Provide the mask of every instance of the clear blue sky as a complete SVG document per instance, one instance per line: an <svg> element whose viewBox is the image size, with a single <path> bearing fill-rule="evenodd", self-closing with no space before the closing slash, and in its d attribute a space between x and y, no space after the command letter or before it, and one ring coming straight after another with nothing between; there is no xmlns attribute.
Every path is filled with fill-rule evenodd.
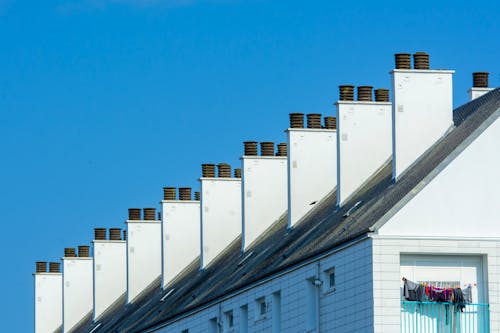
<svg viewBox="0 0 500 333"><path fill-rule="evenodd" d="M0 315L3 332L30 332L33 326L33 273L36 260L59 260L65 247L90 243L94 227L123 227L128 207L158 207L164 185L197 187L202 162L227 162L238 166L244 140L284 142L289 112L333 114L339 84L371 85L388 88L394 52L426 51L431 54L431 67L456 69L454 101L456 107L466 101L472 71L491 71L490 85L499 86L500 32L499 1L373 1L155 0L98 0L28 1L0 0L0 207L2 216L0 237L1 289Z"/></svg>

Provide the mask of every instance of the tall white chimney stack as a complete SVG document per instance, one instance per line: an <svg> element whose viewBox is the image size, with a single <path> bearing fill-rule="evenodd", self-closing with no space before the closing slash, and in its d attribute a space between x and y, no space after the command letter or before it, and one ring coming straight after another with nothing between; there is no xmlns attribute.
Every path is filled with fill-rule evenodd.
<svg viewBox="0 0 500 333"><path fill-rule="evenodd" d="M218 178L215 178L215 164L202 164L202 178L200 178L201 188L201 201L200 205L201 213L201 268L203 269L213 261L217 256L241 234L242 215L241 184L241 178L231 178L231 168L228 164L222 163L218 165Z"/></svg>
<svg viewBox="0 0 500 333"><path fill-rule="evenodd" d="M493 90L493 88L489 88L489 73L487 72L474 72L473 75L473 87L468 91L470 100L472 100L482 96L492 90Z"/></svg>
<svg viewBox="0 0 500 333"><path fill-rule="evenodd" d="M328 117L328 124L325 118L325 127L321 127L321 114L307 114L307 128L304 128L304 118L302 113L291 113L290 118L291 127L287 130L288 138L288 227L292 228L321 200L328 194L336 189L337 181L337 152L336 133L333 118Z"/></svg>
<svg viewBox="0 0 500 333"><path fill-rule="evenodd" d="M191 188L179 188L179 200L177 200L176 191L176 187L164 187L164 199L161 203L162 207L162 248L163 253L162 264L162 287L164 288L193 261L200 256L200 204L198 194L200 193L195 193L195 200L192 200Z"/></svg>
<svg viewBox="0 0 500 333"><path fill-rule="evenodd" d="M144 208L144 216L141 220L141 209L137 208L129 208L129 217L126 222L127 226L127 303L131 303L157 279L161 276L161 222L156 219L156 212L155 208Z"/></svg>
<svg viewBox="0 0 500 333"><path fill-rule="evenodd" d="M63 333L69 332L79 324L91 318L93 309L93 260L89 253L89 246L78 246L78 257L76 257L76 252L74 248L66 248L64 256L62 259L63 263Z"/></svg>
<svg viewBox="0 0 500 333"><path fill-rule="evenodd" d="M121 240L121 228L111 228L110 231L109 241L106 236L106 228L95 228L94 233L93 247L94 259L94 286L93 290L94 294L94 306L93 321L99 320L108 309L122 298L126 293L126 278L127 274L126 261L126 241Z"/></svg>
<svg viewBox="0 0 500 333"><path fill-rule="evenodd" d="M391 72L393 97L392 121L393 131L393 178L397 180L422 154L447 133L453 125L452 114L452 77L454 70L429 70L429 55L419 51L413 55L414 59L414 69L411 69L411 55L406 53L395 54L396 68Z"/></svg>
<svg viewBox="0 0 500 333"><path fill-rule="evenodd" d="M387 89L376 89L375 94L375 103L372 97L372 86L358 86L358 100L354 102L354 86L340 86L340 100L336 103L337 109L337 159L338 163L337 172L337 203L340 207L386 162L390 159L392 151L391 110L392 106L389 102L389 93Z"/></svg>
<svg viewBox="0 0 500 333"><path fill-rule="evenodd" d="M47 262L36 262L36 273L34 273L35 291L35 333L52 333L60 329L62 325L62 275L60 271L60 263L53 262L49 263L49 272L47 272Z"/></svg>
<svg viewBox="0 0 500 333"><path fill-rule="evenodd" d="M287 147L285 142L278 145L278 152L275 154L274 142L261 142L261 156L257 156L257 142L245 142L245 152L242 158L242 167L243 171L242 182L243 218L242 249L244 251L269 227L282 215L287 211L287 195L288 191L287 176Z"/></svg>

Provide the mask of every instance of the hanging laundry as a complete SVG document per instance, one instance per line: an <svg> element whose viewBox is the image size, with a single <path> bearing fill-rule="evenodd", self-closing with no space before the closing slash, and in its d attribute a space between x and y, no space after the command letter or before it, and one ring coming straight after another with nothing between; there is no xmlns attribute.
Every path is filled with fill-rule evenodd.
<svg viewBox="0 0 500 333"><path fill-rule="evenodd" d="M465 307L465 301L463 293L461 289L462 288L455 288L453 292L453 302L455 305L458 312L459 309L462 313Z"/></svg>
<svg viewBox="0 0 500 333"><path fill-rule="evenodd" d="M432 286L430 286L430 290L428 299L430 300L428 301L439 302L450 302L452 301L453 289L451 288L439 288Z"/></svg>
<svg viewBox="0 0 500 333"><path fill-rule="evenodd" d="M465 303L472 303L472 287L470 285L463 289L462 291Z"/></svg>
<svg viewBox="0 0 500 333"><path fill-rule="evenodd" d="M424 300L425 288L423 285L419 284L416 283L406 279L407 278L403 278L404 284L403 295L407 301L422 301Z"/></svg>

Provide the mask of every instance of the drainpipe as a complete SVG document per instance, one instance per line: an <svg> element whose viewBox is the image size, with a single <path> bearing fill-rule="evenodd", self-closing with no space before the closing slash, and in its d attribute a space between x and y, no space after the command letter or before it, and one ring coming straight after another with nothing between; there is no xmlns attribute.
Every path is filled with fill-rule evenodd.
<svg viewBox="0 0 500 333"><path fill-rule="evenodd" d="M320 325L320 303L321 287L323 283L323 282L320 278L320 263L318 260L317 264L316 279L315 277L314 285L316 288L316 332L319 333L321 332Z"/></svg>

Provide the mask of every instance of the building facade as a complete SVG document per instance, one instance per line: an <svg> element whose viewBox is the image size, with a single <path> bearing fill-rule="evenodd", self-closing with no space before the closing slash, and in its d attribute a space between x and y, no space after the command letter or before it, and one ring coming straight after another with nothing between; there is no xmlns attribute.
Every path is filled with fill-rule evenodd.
<svg viewBox="0 0 500 333"><path fill-rule="evenodd" d="M157 220L154 208L129 210L127 236L122 238L119 231L109 240L96 230L95 246L100 243L99 252L94 249L94 263L93 316L86 312L72 319L71 327L57 316L51 322L52 327L35 332L147 332L208 333L289 332L293 333L332 332L422 333L427 332L500 332L500 221L498 212L500 175L500 154L496 144L500 141L500 89L489 89L483 73L474 74L473 100L452 110L452 70L430 70L427 54L417 52L414 56L414 68L410 68L410 54L396 54L396 68L391 73L393 103L389 102L389 89L377 89L372 101L372 87L358 87L355 101L353 86L341 86L336 119L308 113L306 126L303 114L291 113L286 145L281 143L276 154L273 143L261 142L261 156L257 152L257 142L245 142L242 171L238 169L233 177L228 164L219 164L217 177L214 164L203 164L201 191L193 200L190 189L182 188L178 199L175 188L165 188L161 216ZM52 290L35 290L67 309L89 298L89 294L63 298ZM117 280L113 295L97 296ZM105 247L120 247L103 260ZM49 311L38 304L36 322L43 321L38 314ZM35 278L46 273L37 267Z"/></svg>

